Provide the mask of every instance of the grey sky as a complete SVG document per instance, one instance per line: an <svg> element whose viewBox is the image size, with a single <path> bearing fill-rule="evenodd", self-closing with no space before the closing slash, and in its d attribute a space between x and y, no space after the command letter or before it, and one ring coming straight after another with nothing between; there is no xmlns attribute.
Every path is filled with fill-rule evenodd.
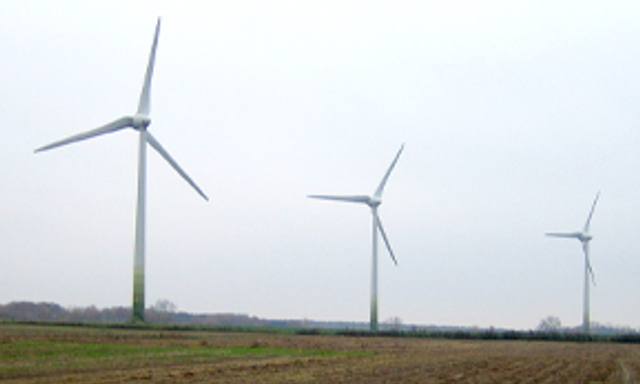
<svg viewBox="0 0 640 384"><path fill-rule="evenodd" d="M380 320L396 316L409 323L533 328L546 315L557 315L567 326L581 323L583 259L579 241L544 238L544 232L581 230L597 190L603 192L592 222L592 262L598 285L592 291L592 321L640 326L640 140L640 3L633 1L556 1L276 2L6 1L0 2L0 122L0 172L4 180L0 193L0 303L17 300L52 301L65 305L130 305L131 297L137 139L129 130L36 155L35 148L135 111L157 16L163 17L152 89L152 132L212 199L207 204L156 154L150 151L148 183L147 302L167 297L181 309L196 312L235 312L273 318L368 321L370 273L370 216L367 207L306 199L307 194L371 194L402 142L407 146L388 182L380 214L399 261L397 269L385 253L380 253Z"/></svg>

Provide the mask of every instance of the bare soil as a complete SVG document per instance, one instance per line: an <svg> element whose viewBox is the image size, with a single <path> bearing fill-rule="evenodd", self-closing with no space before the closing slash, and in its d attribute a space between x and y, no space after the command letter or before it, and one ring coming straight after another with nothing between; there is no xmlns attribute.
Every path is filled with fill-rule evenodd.
<svg viewBox="0 0 640 384"><path fill-rule="evenodd" d="M85 328L0 325L0 380L4 383L122 383L142 382L151 383L483 383L637 383L640 378L640 345L605 343L536 342L522 341L466 341L406 338L319 336L253 333L93 329Z"/></svg>

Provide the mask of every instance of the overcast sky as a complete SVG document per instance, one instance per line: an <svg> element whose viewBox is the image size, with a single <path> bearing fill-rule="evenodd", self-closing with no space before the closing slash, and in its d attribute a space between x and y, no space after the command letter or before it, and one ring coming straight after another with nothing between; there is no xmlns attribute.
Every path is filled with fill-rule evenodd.
<svg viewBox="0 0 640 384"><path fill-rule="evenodd" d="M636 1L308 1L166 1L0 1L0 176L0 304L20 300L57 302L65 306L131 306L137 143L137 135L130 129L36 155L33 149L135 112L157 17L163 16L153 82L151 131L211 199L207 204L151 149L148 154L147 304L166 297L184 311L242 313L267 318L368 321L371 260L371 219L367 206L307 199L308 194L372 194L401 144L407 145L390 177L379 212L400 265L395 267L382 246L379 261L379 321L398 316L404 323L535 328L546 315L557 315L565 326L581 324L584 262L579 241L544 237L545 232L581 230L597 191L602 193L592 221L592 263L597 282L591 301L593 321L640 327L640 4Z"/></svg>

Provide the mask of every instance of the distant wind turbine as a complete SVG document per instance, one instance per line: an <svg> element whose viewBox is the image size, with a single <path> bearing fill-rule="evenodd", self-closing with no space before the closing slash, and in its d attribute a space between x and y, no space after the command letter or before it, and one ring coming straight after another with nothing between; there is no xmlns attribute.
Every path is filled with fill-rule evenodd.
<svg viewBox="0 0 640 384"><path fill-rule="evenodd" d="M125 128L132 128L139 132L138 184L134 256L133 298L132 321L144 321L145 295L145 212L146 190L146 145L148 144L158 152L173 168L188 183L208 202L207 196L203 192L161 145L151 134L148 130L151 120L149 115L150 111L150 91L157 45L160 28L160 17L158 19L143 86L139 101L137 112L117 119L105 125L44 146L35 150L36 153L121 130Z"/></svg>
<svg viewBox="0 0 640 384"><path fill-rule="evenodd" d="M583 303L583 334L590 334L590 319L589 290L590 286L589 281L589 275L591 275L591 280L595 286L595 277L590 263L589 254L589 243L593 237L590 233L590 224L594 211L596 205L599 198L600 192L598 192L594 200L586 222L582 231L569 233L547 233L546 236L566 238L574 238L580 241L582 244L585 260L584 294Z"/></svg>
<svg viewBox="0 0 640 384"><path fill-rule="evenodd" d="M382 194L387 181L403 150L405 144L403 144L394 159L381 181L379 185L372 196L364 195L351 195L347 196L325 195L311 195L307 197L311 198L356 203L362 203L370 206L372 217L372 273L371 292L370 315L370 327L371 331L376 332L378 328L377 297L378 284L377 277L377 247L378 243L377 236L379 229L393 262L397 265L398 264L377 211L378 208L382 202Z"/></svg>

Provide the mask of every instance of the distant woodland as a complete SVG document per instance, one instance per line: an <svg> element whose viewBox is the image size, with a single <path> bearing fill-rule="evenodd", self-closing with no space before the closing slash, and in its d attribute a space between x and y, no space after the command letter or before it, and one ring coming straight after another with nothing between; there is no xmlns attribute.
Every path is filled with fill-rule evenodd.
<svg viewBox="0 0 640 384"><path fill-rule="evenodd" d="M159 300L146 310L146 321L152 323L186 325L195 325L229 327L254 327L269 328L322 329L364 331L369 330L369 324L364 322L331 322L308 320L282 320L264 319L244 314L223 313L205 314L195 314L176 310L176 306L168 300ZM0 321L86 322L105 323L127 323L131 321L131 307L113 307L100 309L94 306L66 308L56 303L44 302L23 302L0 303ZM482 329L475 327L443 326L430 325L422 326L403 324L401 318L389 318L381 324L381 330L392 331L437 332L455 333L460 332L480 332L490 335L495 332L512 332L511 330L490 328ZM562 326L559 317L549 316L540 321L536 329L517 332L528 332L562 334L575 334L580 333L581 326L570 327ZM593 334L608 335L639 334L638 330L632 327L594 323L590 326Z"/></svg>
<svg viewBox="0 0 640 384"><path fill-rule="evenodd" d="M46 302L12 302L5 305L0 305L0 320L39 321L74 322L103 322L108 323L129 322L131 318L131 307L113 307L100 309L94 306L65 308L58 304ZM241 314L195 314L174 311L175 306L169 305L165 301L160 301L146 310L146 321L154 323L162 323L195 324L225 326L269 326L269 321Z"/></svg>
<svg viewBox="0 0 640 384"><path fill-rule="evenodd" d="M320 322L304 320L269 320L243 314L224 313L206 314L199 314L177 311L174 304L166 300L160 300L146 310L146 321L151 323L245 327L309 328L367 329L369 324L363 323L335 322ZM25 321L80 322L115 323L125 323L131 321L131 307L113 307L100 309L94 306L65 308L58 304L47 302L13 302L0 306L0 320Z"/></svg>

